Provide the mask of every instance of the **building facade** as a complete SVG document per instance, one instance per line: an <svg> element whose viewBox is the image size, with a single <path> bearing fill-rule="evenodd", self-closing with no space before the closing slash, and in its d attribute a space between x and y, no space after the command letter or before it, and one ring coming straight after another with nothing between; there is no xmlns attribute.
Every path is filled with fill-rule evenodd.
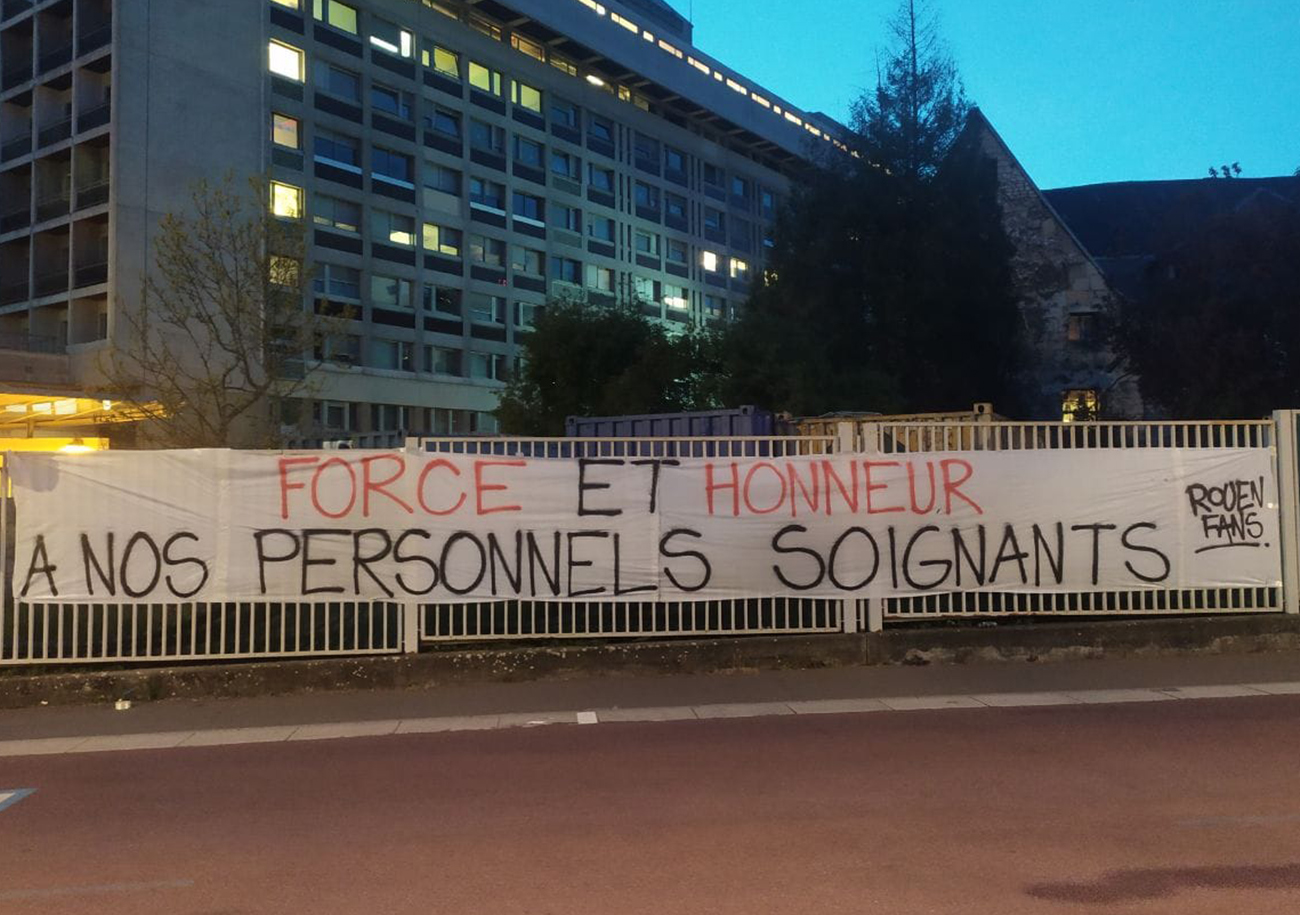
<svg viewBox="0 0 1300 915"><path fill-rule="evenodd" d="M801 111L694 48L689 23L660 0L225 0L219 3L134 0L0 0L0 390L21 363L35 363L68 390L92 390L103 352L125 344L118 308L138 292L161 216L185 210L195 181L231 175L266 180L275 214L306 226L314 288L305 308L349 315L347 332L322 340L310 357L324 367L311 415L319 437L492 432L491 410L516 357L518 338L548 300L637 301L649 316L673 325L724 320L744 303L780 194L811 155L841 145L833 121Z"/></svg>

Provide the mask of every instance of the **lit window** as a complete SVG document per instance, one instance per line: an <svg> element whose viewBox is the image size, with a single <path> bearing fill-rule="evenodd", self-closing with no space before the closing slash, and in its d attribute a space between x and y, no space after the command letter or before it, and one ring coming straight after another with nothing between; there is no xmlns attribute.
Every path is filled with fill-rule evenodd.
<svg viewBox="0 0 1300 915"><path fill-rule="evenodd" d="M454 257L461 257L462 234L460 230L445 227L430 223L423 223L423 245L425 249Z"/></svg>
<svg viewBox="0 0 1300 915"><path fill-rule="evenodd" d="M295 10L299 9L299 4L298 0L272 0L272 2Z"/></svg>
<svg viewBox="0 0 1300 915"><path fill-rule="evenodd" d="M517 50L539 61L543 62L546 60L544 47L541 44L516 33L511 35L511 44Z"/></svg>
<svg viewBox="0 0 1300 915"><path fill-rule="evenodd" d="M372 45L390 53L406 58L412 57L414 53L414 37L412 32L403 29L392 23L379 19L372 19L370 41Z"/></svg>
<svg viewBox="0 0 1300 915"><path fill-rule="evenodd" d="M570 61L557 54L552 53L549 61L552 66L572 77L578 77L578 67Z"/></svg>
<svg viewBox="0 0 1300 915"><path fill-rule="evenodd" d="M471 86L481 91L495 95L501 95L501 74L479 63L471 61L468 68L469 80Z"/></svg>
<svg viewBox="0 0 1300 915"><path fill-rule="evenodd" d="M704 269L709 272L717 272L718 268L718 256L715 252L703 251L701 258L701 262Z"/></svg>
<svg viewBox="0 0 1300 915"><path fill-rule="evenodd" d="M298 82L302 82L304 78L304 57L302 51L291 46L272 40L269 44L269 68L271 72L284 78Z"/></svg>
<svg viewBox="0 0 1300 915"><path fill-rule="evenodd" d="M406 247L415 247L415 221L413 217L380 210L375 210L374 215L374 228L376 237L390 243Z"/></svg>
<svg viewBox="0 0 1300 915"><path fill-rule="evenodd" d="M273 142L277 145L293 149L300 149L300 122L296 118L273 112L272 121L272 128Z"/></svg>
<svg viewBox="0 0 1300 915"><path fill-rule="evenodd" d="M485 17L481 15L470 12L468 19L468 23L470 27L496 41L500 41L502 37L501 29L499 25Z"/></svg>
<svg viewBox="0 0 1300 915"><path fill-rule="evenodd" d="M303 206L303 192L301 188L272 180L270 200L272 213L278 217L290 219L301 219Z"/></svg>
<svg viewBox="0 0 1300 915"><path fill-rule="evenodd" d="M299 287L302 277L302 262L294 258L276 255L272 255L268 262L268 281L277 287L290 288Z"/></svg>
<svg viewBox="0 0 1300 915"><path fill-rule="evenodd" d="M515 80L512 84L512 100L515 105L540 114L542 110L542 96L541 91L533 87Z"/></svg>
<svg viewBox="0 0 1300 915"><path fill-rule="evenodd" d="M423 62L425 66L432 66L438 73L456 80L460 79L459 57L457 53L435 45L431 51L423 51Z"/></svg>
<svg viewBox="0 0 1300 915"><path fill-rule="evenodd" d="M748 264L743 260L736 258L732 258L730 262L730 276L734 279L747 279L748 275Z"/></svg>
<svg viewBox="0 0 1300 915"><path fill-rule="evenodd" d="M335 28L355 35L358 31L356 9L338 0L314 0L314 18L325 22Z"/></svg>
<svg viewBox="0 0 1300 915"><path fill-rule="evenodd" d="M1067 327L1067 341L1075 343L1090 344L1096 342L1098 338L1098 315L1094 313L1076 313L1068 316Z"/></svg>
<svg viewBox="0 0 1300 915"><path fill-rule="evenodd" d="M1063 422L1086 421L1096 420L1099 412L1099 398L1096 390L1090 389L1067 390L1062 397Z"/></svg>

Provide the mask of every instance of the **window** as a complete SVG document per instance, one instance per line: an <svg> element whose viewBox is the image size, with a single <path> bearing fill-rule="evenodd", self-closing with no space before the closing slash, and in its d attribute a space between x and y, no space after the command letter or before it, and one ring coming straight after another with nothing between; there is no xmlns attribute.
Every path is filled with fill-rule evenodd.
<svg viewBox="0 0 1300 915"><path fill-rule="evenodd" d="M427 346L423 349L425 354L424 363L426 373L460 377L462 373L461 362L461 351L443 347Z"/></svg>
<svg viewBox="0 0 1300 915"><path fill-rule="evenodd" d="M322 128L317 128L313 142L314 159L327 161L333 164L344 166L350 170L360 172L360 144L357 139Z"/></svg>
<svg viewBox="0 0 1300 915"><path fill-rule="evenodd" d="M272 135L273 141L276 145L294 149L300 149L300 123L298 119L278 113L272 113Z"/></svg>
<svg viewBox="0 0 1300 915"><path fill-rule="evenodd" d="M657 257L659 253L659 235L642 230L636 230L634 239L636 253L650 256Z"/></svg>
<svg viewBox="0 0 1300 915"><path fill-rule="evenodd" d="M564 99L552 96L549 108L551 124L575 130L580 129L580 110L577 105Z"/></svg>
<svg viewBox="0 0 1300 915"><path fill-rule="evenodd" d="M1062 399L1063 422L1086 421L1096 420L1100 407L1099 398L1096 390L1089 389L1081 390L1068 390L1064 392Z"/></svg>
<svg viewBox="0 0 1300 915"><path fill-rule="evenodd" d="M721 210L709 207L704 207L704 227L706 231L723 232L725 228L725 220L724 215Z"/></svg>
<svg viewBox="0 0 1300 915"><path fill-rule="evenodd" d="M665 193L665 211L667 216L679 219L685 221L687 218L687 199L683 196L671 193Z"/></svg>
<svg viewBox="0 0 1300 915"><path fill-rule="evenodd" d="M515 216L539 222L544 221L545 215L545 205L543 199L537 196L517 191L513 195L513 211Z"/></svg>
<svg viewBox="0 0 1300 915"><path fill-rule="evenodd" d="M436 45L430 50L425 50L422 55L422 61L425 67L431 67L438 73L455 80L460 80L459 54L445 48Z"/></svg>
<svg viewBox="0 0 1300 915"><path fill-rule="evenodd" d="M749 199L751 191L751 185L749 181L743 178L733 175L731 192L734 197L743 199L747 201Z"/></svg>
<svg viewBox="0 0 1300 915"><path fill-rule="evenodd" d="M462 191L462 172L433 162L426 162L424 166L424 186L428 189L455 196L460 196Z"/></svg>
<svg viewBox="0 0 1300 915"><path fill-rule="evenodd" d="M589 125L588 129L589 135L597 139L612 143L614 129L613 122L607 119L593 114L589 119Z"/></svg>
<svg viewBox="0 0 1300 915"><path fill-rule="evenodd" d="M677 311L688 310L690 306L689 291L684 287L665 283L662 287L662 301L669 309Z"/></svg>
<svg viewBox="0 0 1300 915"><path fill-rule="evenodd" d="M273 0L271 1L294 10L299 10L299 0Z"/></svg>
<svg viewBox="0 0 1300 915"><path fill-rule="evenodd" d="M545 276L545 254L537 250L515 246L512 258L512 265L515 271L538 276Z"/></svg>
<svg viewBox="0 0 1300 915"><path fill-rule="evenodd" d="M315 198L315 206L313 216L313 223L352 233L359 233L363 211L360 204L334 197L318 194Z"/></svg>
<svg viewBox="0 0 1300 915"><path fill-rule="evenodd" d="M685 242L675 239L669 238L666 242L666 258L669 262L681 264L685 264L689 262L689 249Z"/></svg>
<svg viewBox="0 0 1300 915"><path fill-rule="evenodd" d="M469 370L468 377L491 380L505 380L507 376L507 356L470 352L467 354Z"/></svg>
<svg viewBox="0 0 1300 915"><path fill-rule="evenodd" d="M743 251L749 251L753 249L754 235L754 228L752 223L747 220L734 216L731 220L731 244Z"/></svg>
<svg viewBox="0 0 1300 915"><path fill-rule="evenodd" d="M540 114L542 110L542 94L540 90L527 84L514 80L512 84L512 102L516 105L527 110Z"/></svg>
<svg viewBox="0 0 1300 915"><path fill-rule="evenodd" d="M470 119L470 144L472 148L499 154L504 152L504 132L501 128L476 119Z"/></svg>
<svg viewBox="0 0 1300 915"><path fill-rule="evenodd" d="M707 294L704 297L704 311L707 318L714 320L719 320L725 318L727 312L725 299L719 296Z"/></svg>
<svg viewBox="0 0 1300 915"><path fill-rule="evenodd" d="M361 338L355 335L330 334L318 337L315 343L313 355L316 360L331 362L340 365L359 365L361 361ZM342 420L335 420L336 425Z"/></svg>
<svg viewBox="0 0 1300 915"><path fill-rule="evenodd" d="M592 216L588 223L588 232L591 237L598 240L613 243L615 239L615 223L612 218L596 216Z"/></svg>
<svg viewBox="0 0 1300 915"><path fill-rule="evenodd" d="M386 242L405 247L415 247L415 221L413 217L381 210L374 210L374 229L376 237Z"/></svg>
<svg viewBox="0 0 1300 915"><path fill-rule="evenodd" d="M348 100L359 103L361 99L361 81L358 73L318 60L314 67L314 79L317 90Z"/></svg>
<svg viewBox="0 0 1300 915"><path fill-rule="evenodd" d="M371 28L370 44L392 54L411 59L414 53L414 34L390 22L372 17Z"/></svg>
<svg viewBox="0 0 1300 915"><path fill-rule="evenodd" d="M411 156L380 147L372 147L372 172L375 177L413 187L413 162Z"/></svg>
<svg viewBox="0 0 1300 915"><path fill-rule="evenodd" d="M453 257L461 257L462 234L460 230L425 222L423 226L423 247L427 250Z"/></svg>
<svg viewBox="0 0 1300 915"><path fill-rule="evenodd" d="M647 277L635 276L632 278L634 295L641 302L658 304L661 300L661 282Z"/></svg>
<svg viewBox="0 0 1300 915"><path fill-rule="evenodd" d="M412 116L413 98L412 94L380 83L372 83L371 94L371 103L373 108L395 116L404 120L411 120Z"/></svg>
<svg viewBox="0 0 1300 915"><path fill-rule="evenodd" d="M502 37L501 29L499 25L495 22L482 15L471 12L468 17L468 23L470 27L496 41L500 41Z"/></svg>
<svg viewBox="0 0 1300 915"><path fill-rule="evenodd" d="M581 161L577 156L557 150L552 150L551 159L551 171L555 174L574 181L581 181Z"/></svg>
<svg viewBox="0 0 1300 915"><path fill-rule="evenodd" d="M615 276L613 269L591 265L587 269L587 287L609 293L614 291Z"/></svg>
<svg viewBox="0 0 1300 915"><path fill-rule="evenodd" d="M703 179L705 183L717 187L722 187L724 184L724 174L723 170L706 162L703 166Z"/></svg>
<svg viewBox="0 0 1300 915"><path fill-rule="evenodd" d="M535 324L537 318L545 306L520 301L515 303L514 322L517 328L532 328Z"/></svg>
<svg viewBox="0 0 1300 915"><path fill-rule="evenodd" d="M405 406L386 404L371 404L371 421L372 429L376 431L402 431L409 428L410 408ZM410 364L403 366L404 370L414 371ZM410 362L409 353L406 362ZM402 344L408 348L410 344Z"/></svg>
<svg viewBox="0 0 1300 915"><path fill-rule="evenodd" d="M370 364L373 368L400 371L415 371L412 363L413 347L411 343L401 341L377 339L371 341L370 351L371 355Z"/></svg>
<svg viewBox="0 0 1300 915"><path fill-rule="evenodd" d="M582 221L582 211L578 208L554 203L551 208L552 223L562 229L581 234L583 228Z"/></svg>
<svg viewBox="0 0 1300 915"><path fill-rule="evenodd" d="M653 209L657 210L659 206L660 194L658 189L639 181L635 183L635 200L638 207Z"/></svg>
<svg viewBox="0 0 1300 915"><path fill-rule="evenodd" d="M459 317L462 313L461 290L454 287L440 286L432 284L425 284L423 288L422 301L424 310L442 315Z"/></svg>
<svg viewBox="0 0 1300 915"><path fill-rule="evenodd" d="M659 141L638 132L634 134L634 151L636 158L657 164L659 160L661 147Z"/></svg>
<svg viewBox="0 0 1300 915"><path fill-rule="evenodd" d="M592 188L610 193L613 193L614 187L614 174L612 169L602 168L592 164L589 168L589 183Z"/></svg>
<svg viewBox="0 0 1300 915"><path fill-rule="evenodd" d="M504 298L481 293L470 293L466 300L467 311L471 322L483 324L506 324L506 303Z"/></svg>
<svg viewBox="0 0 1300 915"><path fill-rule="evenodd" d="M268 261L268 282L277 287L287 289L293 289L300 286L302 275L302 262L295 258L283 256L271 255Z"/></svg>
<svg viewBox="0 0 1300 915"><path fill-rule="evenodd" d="M320 423L327 429L347 431L352 428L352 405L346 403L334 401L324 401L313 405L313 418ZM358 355L359 353L359 339L358 342Z"/></svg>
<svg viewBox="0 0 1300 915"><path fill-rule="evenodd" d="M540 169L544 164L544 149L541 144L521 136L515 136L514 160L522 164Z"/></svg>
<svg viewBox="0 0 1300 915"><path fill-rule="evenodd" d="M505 203L504 199L505 189L503 185L476 177L470 177L470 199L471 203L498 211L503 213Z"/></svg>
<svg viewBox="0 0 1300 915"><path fill-rule="evenodd" d="M708 272L717 272L719 265L718 255L710 251L704 251L701 255L701 263L704 270Z"/></svg>
<svg viewBox="0 0 1300 915"><path fill-rule="evenodd" d="M332 264L319 264L313 279L313 288L316 294L333 299L344 299L358 302L361 296L360 287L360 273L359 269Z"/></svg>
<svg viewBox="0 0 1300 915"><path fill-rule="evenodd" d="M766 218L770 219L774 217L776 205L774 193L764 188L760 194L760 206L762 215Z"/></svg>
<svg viewBox="0 0 1300 915"><path fill-rule="evenodd" d="M471 61L468 67L469 82L472 87L486 93L498 96L502 95L501 82L501 74L477 62Z"/></svg>
<svg viewBox="0 0 1300 915"><path fill-rule="evenodd" d="M681 172L686 172L686 154L680 150L670 146L664 146L665 162L665 168L670 171Z"/></svg>
<svg viewBox="0 0 1300 915"><path fill-rule="evenodd" d="M335 28L355 35L358 31L356 9L338 0L313 0L314 6L314 18L322 21Z"/></svg>
<svg viewBox="0 0 1300 915"><path fill-rule="evenodd" d="M478 235L470 235L469 250L471 259L485 265L500 268L504 266L505 254L505 243L501 240Z"/></svg>
<svg viewBox="0 0 1300 915"><path fill-rule="evenodd" d="M553 279L579 285L582 281L582 264L578 261L566 258L551 258L551 274Z"/></svg>
<svg viewBox="0 0 1300 915"><path fill-rule="evenodd" d="M566 58L552 51L550 55L550 64L570 76L574 77L578 77L578 69L576 65Z"/></svg>
<svg viewBox="0 0 1300 915"><path fill-rule="evenodd" d="M272 213L277 217L291 219L301 219L303 209L303 192L301 188L273 180L270 185L270 204Z"/></svg>
<svg viewBox="0 0 1300 915"><path fill-rule="evenodd" d="M302 82L304 78L304 56L301 50L280 42L272 40L269 44L269 71L276 75L297 82Z"/></svg>
<svg viewBox="0 0 1300 915"><path fill-rule="evenodd" d="M413 308L412 295L412 284L410 280L380 275L372 275L370 283L371 304L379 307L404 309L409 310Z"/></svg>
<svg viewBox="0 0 1300 915"><path fill-rule="evenodd" d="M432 114L425 116L425 124L436 132L458 139L461 137L461 114L437 107Z"/></svg>
<svg viewBox="0 0 1300 915"><path fill-rule="evenodd" d="M730 275L732 279L736 279L744 281L748 281L749 269L747 262L738 258L730 258Z"/></svg>
<svg viewBox="0 0 1300 915"><path fill-rule="evenodd" d="M511 45L517 50L541 62L545 62L546 58L544 47L539 43L525 37L517 33L511 34Z"/></svg>
<svg viewBox="0 0 1300 915"><path fill-rule="evenodd" d="M1098 338L1098 315L1094 313L1076 313L1068 316L1067 323L1067 340L1072 343L1091 344L1096 342Z"/></svg>

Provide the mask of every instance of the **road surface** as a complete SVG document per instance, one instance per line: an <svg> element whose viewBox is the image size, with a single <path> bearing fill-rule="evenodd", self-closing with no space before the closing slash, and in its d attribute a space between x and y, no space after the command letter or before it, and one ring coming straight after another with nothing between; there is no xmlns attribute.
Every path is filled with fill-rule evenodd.
<svg viewBox="0 0 1300 915"><path fill-rule="evenodd" d="M1147 703L618 723L0 759L0 788L35 788L36 792L0 809L0 913L157 913L161 915L460 913L492 915L639 915L643 913L891 913L1175 913L1300 912L1300 696L1255 697Z"/></svg>

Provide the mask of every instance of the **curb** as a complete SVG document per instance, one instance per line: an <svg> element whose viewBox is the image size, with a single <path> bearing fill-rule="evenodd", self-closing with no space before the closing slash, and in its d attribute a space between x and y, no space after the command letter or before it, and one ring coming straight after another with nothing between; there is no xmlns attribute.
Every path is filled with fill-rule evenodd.
<svg viewBox="0 0 1300 915"><path fill-rule="evenodd" d="M1300 650L1300 616L1264 615L1017 625L982 628L897 628L882 633L740 637L670 641L585 644L559 643L491 648L445 648L412 655L209 664L124 670L85 670L0 677L0 708L104 703L125 697L135 700L241 698L316 691L398 689L495 682L514 682L593 675L698 674L746 670L810 669L881 664L1028 662L1114 657L1149 657L1194 654L1231 654Z"/></svg>

